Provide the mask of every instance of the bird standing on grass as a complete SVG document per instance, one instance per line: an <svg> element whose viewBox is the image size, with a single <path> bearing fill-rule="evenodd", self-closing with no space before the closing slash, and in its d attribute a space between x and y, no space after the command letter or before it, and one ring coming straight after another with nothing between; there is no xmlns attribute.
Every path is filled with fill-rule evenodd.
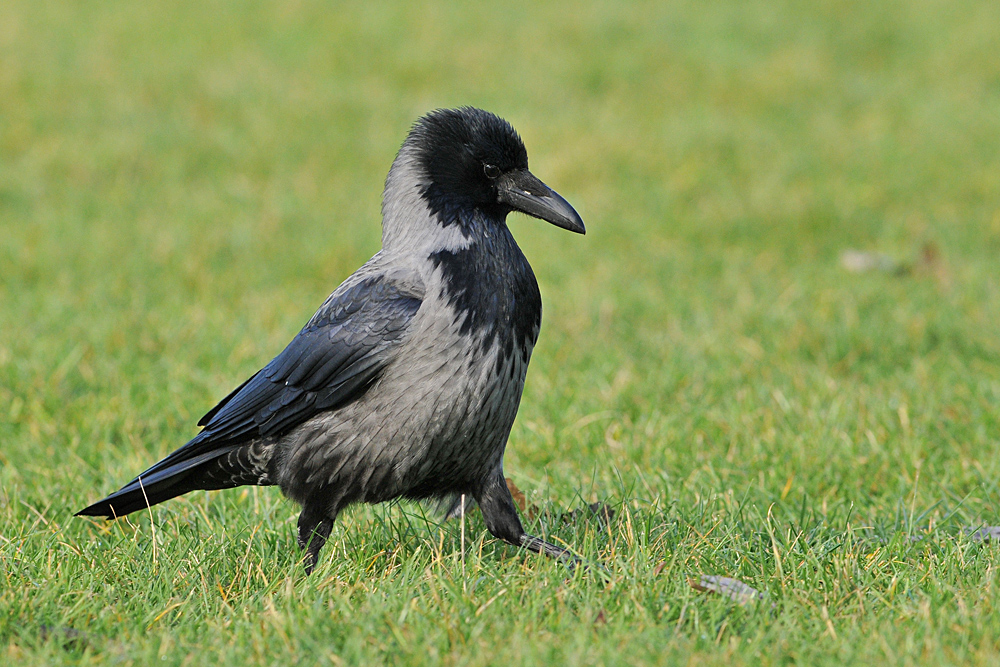
<svg viewBox="0 0 1000 667"><path fill-rule="evenodd" d="M465 493L479 503L488 530L500 539L535 552L572 559L571 552L524 532L504 477L502 456L521 396L528 362L541 325L541 299L534 274L506 225L507 214L517 210L579 234L586 232L581 218L568 203L529 172L525 147L510 123L486 111L468 107L435 111L416 121L389 171L384 190L382 249L333 292L285 350L199 420L202 432L118 491L77 513L116 518L194 490L231 488L243 485L275 485L303 507L297 523L306 572L311 572L340 510L355 502L378 503L398 498L447 500Z"/></svg>

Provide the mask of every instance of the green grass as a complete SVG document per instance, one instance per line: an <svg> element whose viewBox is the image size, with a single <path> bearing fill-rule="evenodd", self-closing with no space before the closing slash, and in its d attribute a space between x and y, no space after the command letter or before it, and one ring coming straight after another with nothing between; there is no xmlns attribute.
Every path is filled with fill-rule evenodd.
<svg viewBox="0 0 1000 667"><path fill-rule="evenodd" d="M9 664L555 664L996 664L1000 659L998 547L966 538L965 526L1000 525L1000 26L995 2L691 2L348 6L314 2L86 3L12 0L4 5L0 39L0 663ZM409 123L432 107L480 105L510 118L526 140L534 171L577 205L590 231L584 239L520 216L510 222L541 283L546 317L506 459L507 472L541 512L529 526L607 568L608 580L497 545L475 515L465 525L439 523L415 505L355 508L340 519L315 575L303 576L292 534L297 509L273 488L192 494L112 525L70 516L194 435L197 417L282 348L328 292L378 248L380 184ZM702 574L736 577L768 595L747 607L690 588L687 579ZM839 254L854 247L914 264L907 274L845 272ZM563 513L596 500L618 510L611 524Z"/></svg>

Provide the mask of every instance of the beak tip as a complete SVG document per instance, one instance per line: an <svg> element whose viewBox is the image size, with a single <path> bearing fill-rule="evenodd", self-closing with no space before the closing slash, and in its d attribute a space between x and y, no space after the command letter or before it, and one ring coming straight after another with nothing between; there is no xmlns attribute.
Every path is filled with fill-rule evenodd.
<svg viewBox="0 0 1000 667"><path fill-rule="evenodd" d="M555 214L540 216L536 216L556 226L571 232L582 235L586 235L586 228L580 216L563 200L567 209L560 210Z"/></svg>
<svg viewBox="0 0 1000 667"><path fill-rule="evenodd" d="M552 223L569 231L582 235L586 235L586 227L580 215L564 200L561 201L565 202L567 210L564 210L562 218L560 221L548 220Z"/></svg>
<svg viewBox="0 0 1000 667"><path fill-rule="evenodd" d="M587 232L581 217L571 205L561 196L539 180L526 170L511 173L500 192L498 200L509 205L513 209L551 223L556 226L583 235Z"/></svg>

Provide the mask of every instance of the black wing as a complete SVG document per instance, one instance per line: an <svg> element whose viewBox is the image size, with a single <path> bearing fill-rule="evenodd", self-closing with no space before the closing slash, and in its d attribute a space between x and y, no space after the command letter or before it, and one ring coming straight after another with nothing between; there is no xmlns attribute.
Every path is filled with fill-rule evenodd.
<svg viewBox="0 0 1000 667"><path fill-rule="evenodd" d="M421 305L423 294L422 285L409 281L405 283L378 276L365 279L346 289L335 292L284 350L264 368L229 395L199 421L212 441L244 440L248 437L280 435L320 412L336 408L358 397L379 375L407 333L411 320Z"/></svg>
<svg viewBox="0 0 1000 667"><path fill-rule="evenodd" d="M343 287L332 294L310 321L278 356L224 399L199 421L204 430L189 442L147 470L119 491L80 513L104 512L104 505L118 497L138 490L169 486L194 470L260 436L279 436L321 412L337 408L361 396L394 357L422 303L423 286L417 277L409 276L405 281L375 275Z"/></svg>

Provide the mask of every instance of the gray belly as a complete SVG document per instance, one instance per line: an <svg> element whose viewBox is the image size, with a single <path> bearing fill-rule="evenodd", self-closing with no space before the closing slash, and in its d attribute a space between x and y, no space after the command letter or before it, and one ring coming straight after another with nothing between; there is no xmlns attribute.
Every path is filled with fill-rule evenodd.
<svg viewBox="0 0 1000 667"><path fill-rule="evenodd" d="M334 513L351 502L379 502L398 497L425 498L470 491L501 464L506 441L520 401L530 349L524 357L516 350L498 364L499 347L483 352L466 337L457 335L457 325L451 322L430 326L401 351L398 361L387 367L380 380L359 399L343 408L315 417L284 437L278 445L277 482L288 496L300 503L321 501Z"/></svg>

